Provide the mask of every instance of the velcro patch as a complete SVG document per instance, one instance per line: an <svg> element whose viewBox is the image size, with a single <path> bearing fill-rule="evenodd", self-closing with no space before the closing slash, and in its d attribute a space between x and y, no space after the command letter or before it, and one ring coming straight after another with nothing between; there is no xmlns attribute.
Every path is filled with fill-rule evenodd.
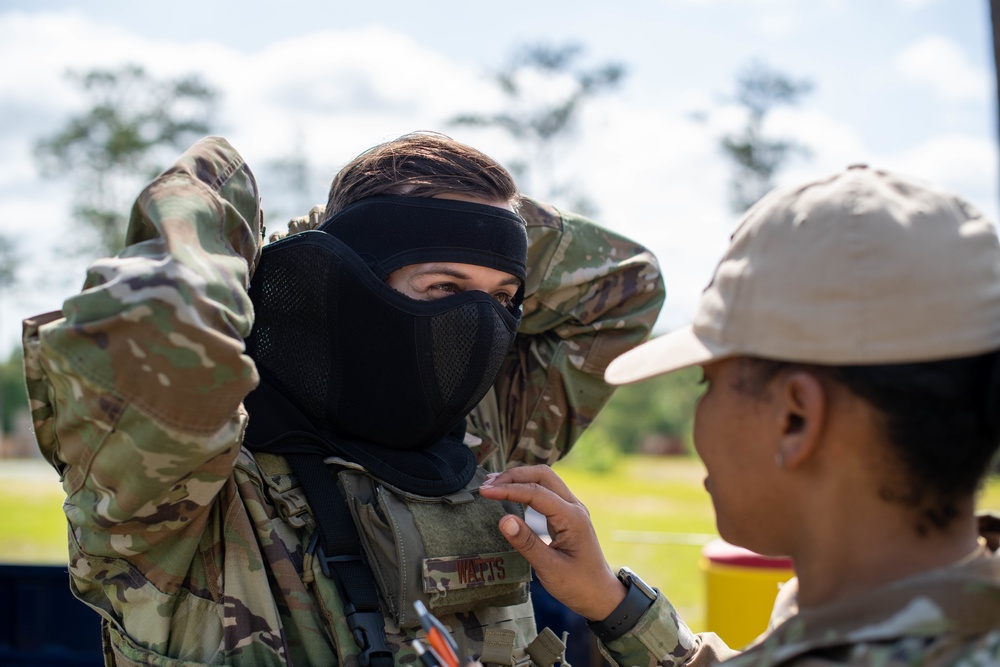
<svg viewBox="0 0 1000 667"><path fill-rule="evenodd" d="M530 567L525 559L515 551L509 551L450 557L441 557L424 559L422 565L425 594L448 592L446 591L504 584L516 584L530 581L531 574Z"/></svg>

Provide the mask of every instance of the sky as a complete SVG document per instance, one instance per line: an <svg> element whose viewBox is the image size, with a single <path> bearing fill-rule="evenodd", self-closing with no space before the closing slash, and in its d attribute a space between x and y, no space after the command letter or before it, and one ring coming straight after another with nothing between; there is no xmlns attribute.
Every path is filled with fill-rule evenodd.
<svg viewBox="0 0 1000 667"><path fill-rule="evenodd" d="M86 108L86 100L64 73L136 63L162 79L195 73L220 92L214 127L243 154L251 168L297 153L311 166L303 188L312 203L322 203L335 170L364 149L412 130L437 130L480 148L507 165L525 158L524 148L497 130L452 126L447 120L459 112L489 113L503 109L504 100L490 76L525 44L580 45L584 65L619 62L627 71L620 88L587 104L571 139L559 145L553 160L558 179L574 181L597 207L596 221L649 247L659 259L669 295L654 332L663 333L688 322L739 217L728 206L729 165L718 146L722 135L739 130L745 119L733 98L736 76L756 61L814 86L797 104L770 113L764 131L808 146L775 177L778 185L800 182L861 162L909 174L958 192L996 221L998 208L997 111L988 0L622 0L618 2L519 0L496 4L449 1L399 2L173 0L169 2L0 0L0 235L14 238L21 260L16 287L0 292L0 355L18 342L22 318L55 309L81 285L88 259L66 250L79 235L70 216L73 178L42 178L31 148ZM258 170L265 211L284 185L263 178Z"/></svg>

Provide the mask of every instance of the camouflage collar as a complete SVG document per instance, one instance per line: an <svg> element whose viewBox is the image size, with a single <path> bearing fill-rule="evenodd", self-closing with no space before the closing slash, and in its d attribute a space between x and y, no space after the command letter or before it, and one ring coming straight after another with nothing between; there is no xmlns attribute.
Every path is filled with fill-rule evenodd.
<svg viewBox="0 0 1000 667"><path fill-rule="evenodd" d="M759 643L751 648L733 663L741 666L760 665L774 666L809 653L831 651L863 643L898 641L904 638L932 638L946 634L958 636L976 636L1000 627L1000 557L984 550L980 557L962 566L939 569L895 582L870 592L816 608L801 611L774 629Z"/></svg>

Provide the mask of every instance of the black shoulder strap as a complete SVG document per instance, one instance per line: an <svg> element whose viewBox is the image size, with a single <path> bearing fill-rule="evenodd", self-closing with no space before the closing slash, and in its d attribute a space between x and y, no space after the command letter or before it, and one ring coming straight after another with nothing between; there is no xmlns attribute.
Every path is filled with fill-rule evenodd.
<svg viewBox="0 0 1000 667"><path fill-rule="evenodd" d="M333 579L345 603L344 611L348 625L361 651L359 657L360 667L394 667L393 653L388 647L384 626L384 618L378 603L378 593L373 575L365 560L359 537L348 506L339 488L335 472L325 464L322 456L317 454L287 454L286 458L302 486L312 510L318 529L310 541L307 551L315 551L325 575Z"/></svg>

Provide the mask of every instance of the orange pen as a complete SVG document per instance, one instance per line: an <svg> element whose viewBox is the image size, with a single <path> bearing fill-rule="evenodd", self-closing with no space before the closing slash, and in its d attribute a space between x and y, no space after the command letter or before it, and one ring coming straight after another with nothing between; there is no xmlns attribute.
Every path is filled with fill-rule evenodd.
<svg viewBox="0 0 1000 667"><path fill-rule="evenodd" d="M427 634L427 642L442 662L442 667L459 667L457 653L457 645L440 621L430 614L421 601L414 601L414 607L418 614L421 625Z"/></svg>

